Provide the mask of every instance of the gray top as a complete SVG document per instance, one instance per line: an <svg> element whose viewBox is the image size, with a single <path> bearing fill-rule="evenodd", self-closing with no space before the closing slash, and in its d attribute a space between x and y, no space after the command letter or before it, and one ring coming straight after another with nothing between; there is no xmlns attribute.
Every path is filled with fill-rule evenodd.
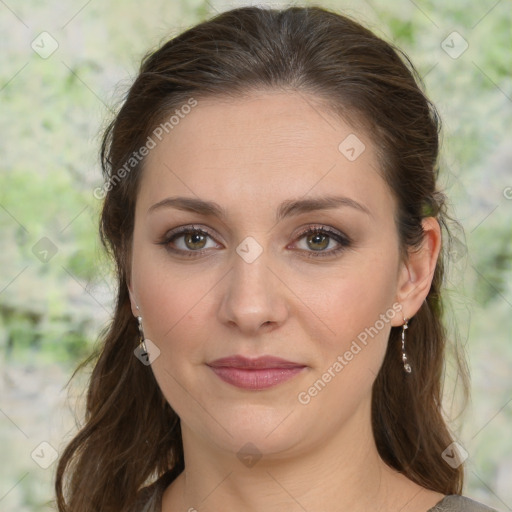
<svg viewBox="0 0 512 512"><path fill-rule="evenodd" d="M444 498L434 507L426 512L497 512L496 510L486 506L467 497L456 495L449 495Z"/></svg>
<svg viewBox="0 0 512 512"><path fill-rule="evenodd" d="M174 478L168 472L152 485L144 489L141 493L137 503L129 512L161 512L161 503L163 494L166 488ZM497 512L497 511L471 499L460 495L447 495L435 506L425 512Z"/></svg>

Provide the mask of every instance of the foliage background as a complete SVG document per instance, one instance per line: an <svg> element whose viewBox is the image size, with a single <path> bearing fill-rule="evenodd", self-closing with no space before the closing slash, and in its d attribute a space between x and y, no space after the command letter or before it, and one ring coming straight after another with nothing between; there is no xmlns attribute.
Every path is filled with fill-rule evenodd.
<svg viewBox="0 0 512 512"><path fill-rule="evenodd" d="M64 387L77 363L89 353L100 331L109 322L113 295L111 269L99 246L97 232L98 202L92 190L102 184L98 161L99 136L135 75L142 54L187 27L219 11L251 2L175 1L154 0L143 5L132 0L48 2L0 2L0 100L1 104L0 227L0 438L3 462L0 466L0 510L21 512L52 510L54 463L45 470L34 461L50 460L52 452L43 441L59 452L76 430L74 414L79 414L87 375L80 375L68 389ZM341 0L321 2L322 6L349 13L406 51L424 79L427 92L439 109L444 123L441 181L452 202L452 211L465 229L456 231L451 253L453 268L447 283L451 306L448 323L458 326L459 338L469 360L473 380L471 405L452 427L468 453L466 494L501 510L512 510L512 343L512 256L511 215L512 211L511 78L511 1L414 1L410 0L349 2ZM53 54L43 59L32 47L46 30L59 45ZM457 59L444 51L454 45L454 30L470 45ZM451 412L455 396L449 390L445 407Z"/></svg>

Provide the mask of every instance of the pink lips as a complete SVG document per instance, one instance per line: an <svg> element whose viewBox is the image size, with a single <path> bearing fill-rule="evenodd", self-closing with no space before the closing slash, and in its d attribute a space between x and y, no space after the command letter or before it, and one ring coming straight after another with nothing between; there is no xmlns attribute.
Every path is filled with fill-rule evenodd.
<svg viewBox="0 0 512 512"><path fill-rule="evenodd" d="M272 387L278 384L288 380L303 370L306 366L301 364L270 356L263 356L258 358L252 359L241 356L229 356L231 357L222 358L207 364L216 374L219 378L228 383L240 388L254 390L260 390Z"/></svg>

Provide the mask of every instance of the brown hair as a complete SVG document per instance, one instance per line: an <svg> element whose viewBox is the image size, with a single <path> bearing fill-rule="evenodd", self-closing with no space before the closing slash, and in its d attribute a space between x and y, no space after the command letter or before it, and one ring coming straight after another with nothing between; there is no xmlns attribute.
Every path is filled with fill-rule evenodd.
<svg viewBox="0 0 512 512"><path fill-rule="evenodd" d="M106 333L92 373L87 396L85 425L68 445L60 458L55 481L59 512L126 511L140 489L171 469L177 475L184 467L179 418L166 401L149 366L142 365L132 353L138 342L137 324L131 310L127 286L136 197L144 159L119 180L119 170L144 143L157 125L192 97L199 99L208 96L239 96L255 90L270 89L297 91L322 101L329 109L365 127L380 156L381 171L397 201L396 221L403 257L423 240L422 218L434 215L446 229L444 197L436 188L438 170L439 120L435 109L419 87L421 81L406 55L349 18L319 7L292 7L282 10L248 7L230 10L187 30L144 58L141 69L116 117L104 134L101 156L107 186L100 224L101 240L116 262L118 289L114 317ZM407 376L400 361L399 328L392 328L385 359L373 387L372 423L378 451L385 462L425 488L448 494L462 492L463 467L453 468L442 460L441 453L453 441L440 410L446 333L442 322L443 308L440 292L444 272L443 255L439 260L428 296L410 324L408 354L415 371Z"/></svg>

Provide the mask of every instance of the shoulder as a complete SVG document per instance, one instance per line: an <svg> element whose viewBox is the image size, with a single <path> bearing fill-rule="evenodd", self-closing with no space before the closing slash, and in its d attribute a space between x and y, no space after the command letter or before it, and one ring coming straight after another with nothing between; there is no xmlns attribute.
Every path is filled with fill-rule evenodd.
<svg viewBox="0 0 512 512"><path fill-rule="evenodd" d="M469 498L458 495L448 495L434 507L427 512L497 512L497 511Z"/></svg>

